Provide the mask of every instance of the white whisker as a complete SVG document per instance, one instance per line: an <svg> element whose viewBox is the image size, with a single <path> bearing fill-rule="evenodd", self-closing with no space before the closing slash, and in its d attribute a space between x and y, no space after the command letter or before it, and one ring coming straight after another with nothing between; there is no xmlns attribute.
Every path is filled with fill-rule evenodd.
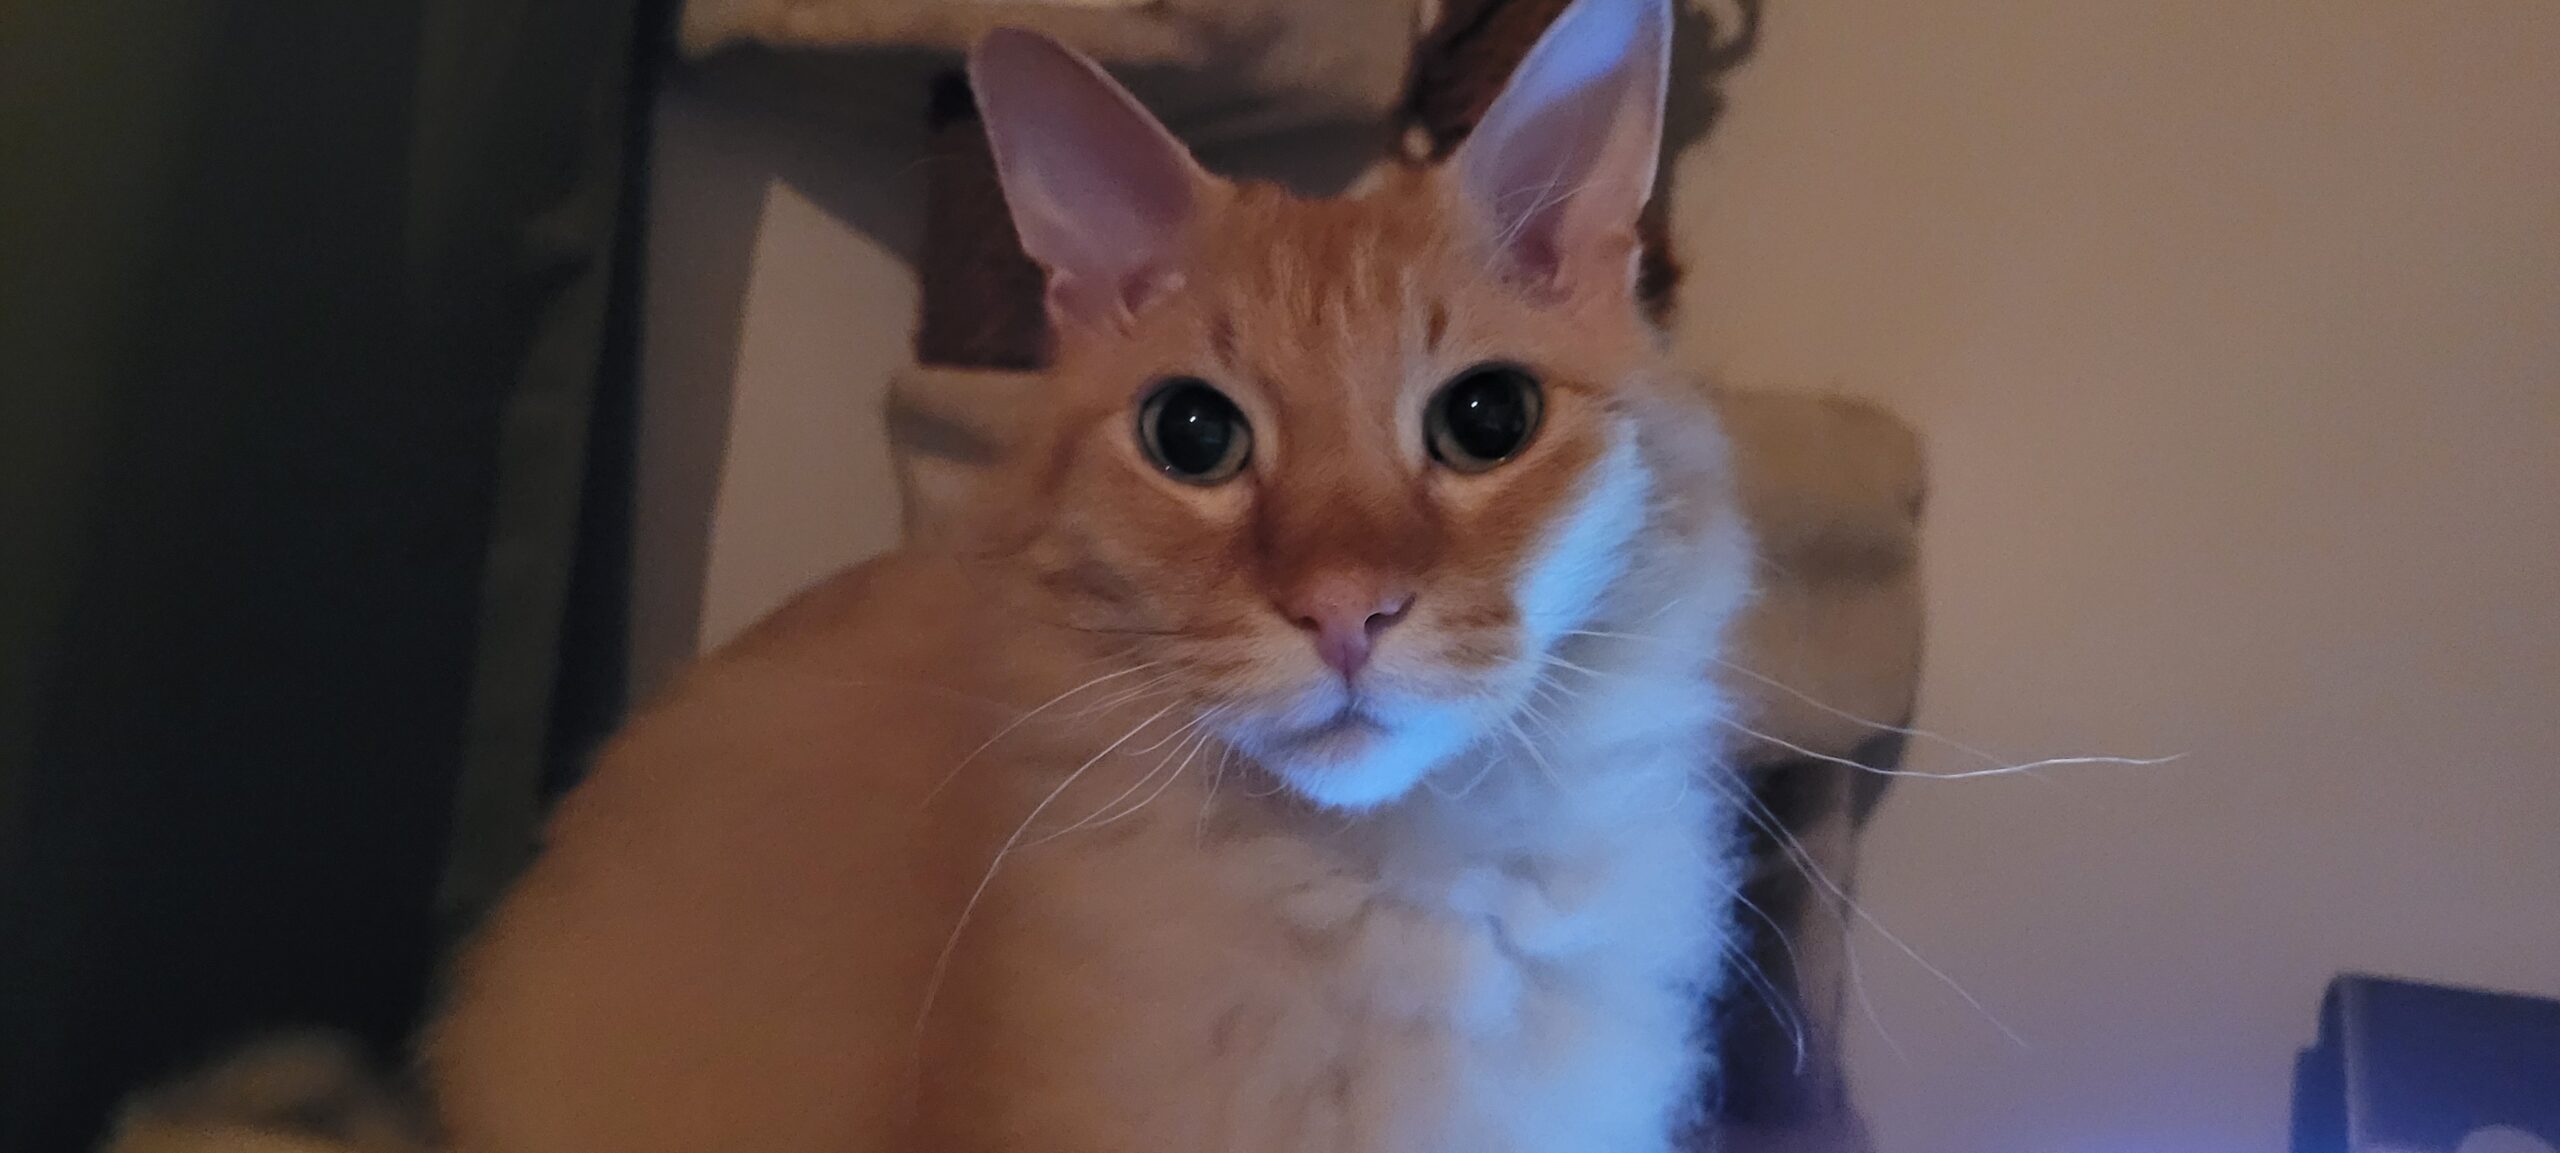
<svg viewBox="0 0 2560 1153"><path fill-rule="evenodd" d="M1604 673L1554 655L1550 653L1540 654L1541 659L1548 664L1597 679L1607 677L1613 674Z"/></svg>
<svg viewBox="0 0 2560 1153"><path fill-rule="evenodd" d="M1024 834L1046 809L1062 795L1086 772L1140 732L1172 711L1176 706L1168 705L1123 734L1068 774L1031 810L994 855L984 875L965 903L927 981L915 1026L918 1045L958 944L974 912L1006 859L1015 849Z"/></svg>
<svg viewBox="0 0 2560 1153"><path fill-rule="evenodd" d="M1207 712L1195 716L1189 721L1149 745L1131 750L1132 755L1141 755L1155 752L1182 738L1207 719Z"/></svg>
<svg viewBox="0 0 2560 1153"><path fill-rule="evenodd" d="M1909 726L1886 723L1863 717L1829 704L1804 691L1734 662L1718 658L1711 658L1721 667L1786 695L1822 712L1870 730L1891 733L1938 744L1973 757L1990 766L2002 766L2010 763L2008 759L1937 733Z"/></svg>
<svg viewBox="0 0 2560 1153"><path fill-rule="evenodd" d="M1203 713L1183 727L1191 733L1131 787L1084 819L1023 845L1026 850L1078 831L1104 827L1135 813L1158 798L1177 781L1190 762L1216 735L1206 725L1216 715L1216 709ZM1153 792L1127 809L1104 816L1158 775L1178 754L1181 759Z"/></svg>
<svg viewBox="0 0 2560 1153"><path fill-rule="evenodd" d="M1560 791L1571 791L1535 743L1512 717L1504 717L1503 723L1538 767L1545 778Z"/></svg>
<svg viewBox="0 0 2560 1153"><path fill-rule="evenodd" d="M2156 767L2181 760L2186 754L2174 754L2160 758L2061 757L1981 769L1946 772L1929 772L1873 766L1848 758L1817 751L1754 729L1730 718L1719 718L1719 724L1797 755L1883 777L1946 780L1964 780L1985 777L2032 773L2043 768L2078 765L2105 765L2131 767Z"/></svg>
<svg viewBox="0 0 2560 1153"><path fill-rule="evenodd" d="M1720 949L1759 996L1770 1015L1790 1037L1796 1056L1795 1073L1802 1074L1807 1052L1806 1027L1800 1015L1795 1012L1776 983L1747 951L1734 941L1726 940L1720 944Z"/></svg>
<svg viewBox="0 0 2560 1153"><path fill-rule="evenodd" d="M1885 1025L1874 1003L1864 980L1854 935L1843 934L1842 948L1852 989L1865 1018L1894 1055L1898 1063L1909 1064L1908 1053Z"/></svg>
<svg viewBox="0 0 2560 1153"><path fill-rule="evenodd" d="M1563 730L1534 703L1523 700L1516 709L1516 716L1529 720L1551 741L1561 746L1565 743Z"/></svg>
<svg viewBox="0 0 2560 1153"><path fill-rule="evenodd" d="M2145 758L2106 756L2063 756L2015 763L1982 749L1931 730L1876 721L1829 704L1804 691L1730 660L1708 657L1719 666L1786 695L1820 711L1870 730L1896 734L1945 747L1982 761L1989 768L1940 773L1887 769L1807 750L1759 732L1743 729L1747 734L1805 756L1883 776L1954 780L2032 772L2046 768L2083 766L2154 767L2182 760L2187 753ZM1566 635L1672 644L1669 638L1601 630L1566 630ZM1547 656L1548 661L1596 677L1612 675Z"/></svg>
<svg viewBox="0 0 2560 1153"><path fill-rule="evenodd" d="M1983 1019L2020 1048L2030 1048L2025 1039L1991 1013L1979 998L1926 958L1856 902L1847 892L1824 873L1805 846L1764 805L1736 782L1728 784L1711 776L1709 782L1727 788L1727 797L1739 802L1743 815L1761 830L1768 832L1805 875L1838 902L1840 908L1859 919L1959 997Z"/></svg>
<svg viewBox="0 0 2560 1153"><path fill-rule="evenodd" d="M1488 756L1468 782L1453 792L1444 789L1430 775L1424 778L1425 786L1444 800L1459 800L1471 794L1490 774L1499 764L1508 763L1507 756L1499 761Z"/></svg>
<svg viewBox="0 0 2560 1153"><path fill-rule="evenodd" d="M1235 751L1233 745L1226 745L1223 750L1209 786L1204 795L1199 814L1195 821L1195 845L1205 842L1205 829L1213 809L1219 789L1228 773Z"/></svg>
<svg viewBox="0 0 2560 1153"><path fill-rule="evenodd" d="M1160 694L1164 687L1176 678L1176 674L1169 672L1152 677L1133 686L1125 687L1099 700L1062 715L1068 719L1081 719L1110 711L1136 701Z"/></svg>
<svg viewBox="0 0 2560 1153"><path fill-rule="evenodd" d="M1047 709L1085 690L1108 681L1153 667L1156 662L1146 662L1095 677L1061 693L1005 725L946 774L927 795L924 804L929 806L971 763L1016 730Z"/></svg>
<svg viewBox="0 0 2560 1153"><path fill-rule="evenodd" d="M1088 825L1078 826L1085 829L1096 829L1104 827L1135 814L1156 801L1177 782L1199 752L1209 744L1211 738L1205 735L1190 745L1190 750L1157 787L1144 798L1126 809Z"/></svg>
<svg viewBox="0 0 2560 1153"><path fill-rule="evenodd" d="M1737 884L1731 891L1731 897L1740 907L1748 911L1768 926L1787 958L1790 970L1800 978L1805 971L1802 959L1782 924L1746 896ZM1806 1037L1799 1009L1793 1034L1796 1061L1795 1073L1802 1074L1807 1058ZM1773 1014L1778 1010L1773 1006Z"/></svg>

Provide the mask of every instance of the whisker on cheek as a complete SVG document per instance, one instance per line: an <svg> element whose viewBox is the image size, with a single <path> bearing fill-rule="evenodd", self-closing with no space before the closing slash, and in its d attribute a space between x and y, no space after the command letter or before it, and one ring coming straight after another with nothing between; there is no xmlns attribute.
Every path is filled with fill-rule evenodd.
<svg viewBox="0 0 2560 1153"><path fill-rule="evenodd" d="M1202 802L1199 814L1195 821L1195 844L1204 843L1208 827L1219 791L1227 776L1236 752L1232 745L1226 745L1223 749Z"/></svg>
<svg viewBox="0 0 2560 1153"><path fill-rule="evenodd" d="M1044 812L1094 766L1150 726L1172 712L1175 706L1169 705L1131 727L1065 776L1034 806L997 850L980 880L965 901L951 931L926 980L914 1029L915 1042L920 1051L929 1021L955 951L982 899L1009 856L1016 851L1023 837Z"/></svg>
<svg viewBox="0 0 2560 1153"><path fill-rule="evenodd" d="M1108 712L1136 701L1167 694L1171 691L1168 687L1177 675L1169 672L1159 674L1135 685L1120 690L1091 704L1067 714L1069 718L1082 719Z"/></svg>
<svg viewBox="0 0 2560 1153"><path fill-rule="evenodd" d="M967 766L1023 725L1052 707L1084 691L1154 667L1154 661L1106 673L1088 680L1055 696L1009 723L967 756L941 779L927 795L925 804L930 805L960 774Z"/></svg>
<svg viewBox="0 0 2560 1153"><path fill-rule="evenodd" d="M1117 822L1150 804L1177 780L1193 758L1214 736L1207 726L1218 712L1212 708L1196 716L1163 739L1144 749L1133 750L1133 754L1146 753L1173 741L1173 747L1147 773L1139 777L1118 795L1078 821L1019 846L1019 851L1036 847L1078 831L1097 828ZM1169 764L1174 770L1155 791L1136 804L1118 812L1112 812L1162 774Z"/></svg>

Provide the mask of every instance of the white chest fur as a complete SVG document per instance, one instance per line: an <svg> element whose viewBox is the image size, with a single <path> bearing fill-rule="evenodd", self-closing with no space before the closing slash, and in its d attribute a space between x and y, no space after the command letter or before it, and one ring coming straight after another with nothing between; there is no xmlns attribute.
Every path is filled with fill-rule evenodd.
<svg viewBox="0 0 2560 1153"><path fill-rule="evenodd" d="M1712 696L1691 688L1680 702L1604 728L1611 738L1502 742L1458 762L1403 806L1357 818L1213 796L1204 774L1182 779L1135 818L1019 853L992 900L965 979L989 1010L971 1061L986 1080L986 1140L1010 1147L1129 1153L1269 1150L1338 1153L1635 1153L1666 1149L1708 1059L1697 1025L1727 945L1726 787L1706 780ZM1557 733L1594 732L1568 718Z"/></svg>

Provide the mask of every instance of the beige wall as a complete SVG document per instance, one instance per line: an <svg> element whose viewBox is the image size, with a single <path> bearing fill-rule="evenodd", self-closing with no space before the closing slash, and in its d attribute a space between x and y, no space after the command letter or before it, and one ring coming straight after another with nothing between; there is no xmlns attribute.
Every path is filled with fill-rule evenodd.
<svg viewBox="0 0 2560 1153"><path fill-rule="evenodd" d="M661 99L654 181L643 386L633 631L634 683L645 691L698 649L720 644L805 583L896 544L898 508L880 408L890 373L909 361L917 290L898 254L915 242L922 176L914 156L867 150L829 129L676 90Z"/></svg>
<svg viewBox="0 0 2560 1153"><path fill-rule="evenodd" d="M2029 1042L2018 1048L1873 932L1858 947L1878 1020L1852 1037L1860 1089L1889 1151L2280 1150L2292 1051L2310 1038L2320 985L2336 969L2377 970L2560 994L2560 6L2548 0L2058 3L1785 0L1773 6L1766 53L1739 79L1726 132L1682 174L1697 293L1681 347L1736 379L1839 387L1885 399L1928 431L1936 470L1927 555L1934 618L1922 724L2007 755L2190 753L2163 769L2055 769L2040 779L1903 783L1873 831L1863 894L1872 912ZM1924 751L1921 768L1969 768L1964 756Z"/></svg>
<svg viewBox="0 0 2560 1153"><path fill-rule="evenodd" d="M2560 409L2560 5L2549 0L2058 3L1782 0L1712 152L1690 159L1680 204L1695 280L1683 354L1740 381L1840 388L1885 399L1927 430L1936 458L1929 561L1935 621L1922 724L2006 755L2188 753L2178 765L1900 786L1875 828L1862 894L1872 913L2028 1041L2021 1049L1872 931L1858 945L1874 1018L1850 1038L1862 1097L1889 1152L2281 1150L2290 1062L2330 972L2363 968L2560 994ZM895 517L875 406L887 372L905 359L914 292L891 252L912 233L913 161L675 95L663 130L653 284L639 637L643 680L813 576L891 542ZM1923 750L1920 768L1969 768L1963 756Z"/></svg>

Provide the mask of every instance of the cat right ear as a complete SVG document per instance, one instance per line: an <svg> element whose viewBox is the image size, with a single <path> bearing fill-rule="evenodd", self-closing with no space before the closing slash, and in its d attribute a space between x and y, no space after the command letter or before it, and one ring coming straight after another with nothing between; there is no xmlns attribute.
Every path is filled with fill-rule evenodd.
<svg viewBox="0 0 2560 1153"><path fill-rule="evenodd" d="M1452 168L1519 273L1544 283L1598 282L1618 291L1633 291L1639 251L1638 226L1659 162L1672 26L1669 0L1574 0L1549 26L1452 160Z"/></svg>
<svg viewBox="0 0 2560 1153"><path fill-rule="evenodd" d="M1048 273L1047 304L1053 325L1074 324L1107 329L1122 328L1149 298L1179 285L1179 249L1214 181L1164 127L1093 62L1042 34L1000 29L985 36L969 56L969 72L1012 219L1026 253Z"/></svg>

